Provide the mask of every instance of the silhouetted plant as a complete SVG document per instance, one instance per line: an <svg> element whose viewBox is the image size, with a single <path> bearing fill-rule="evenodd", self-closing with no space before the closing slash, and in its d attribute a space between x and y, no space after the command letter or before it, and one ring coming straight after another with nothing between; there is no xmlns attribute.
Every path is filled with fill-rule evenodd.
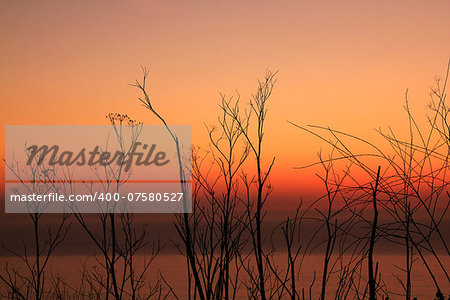
<svg viewBox="0 0 450 300"><path fill-rule="evenodd" d="M386 134L382 129L377 131L390 148L385 148L366 139L327 127L317 126L304 127L292 124L320 139L331 146L337 157L330 158L330 162L345 161L353 167L363 171L372 182L376 182L376 190L370 182L361 184L362 179L351 177L352 182L341 191L349 203L366 207L369 200L366 195L373 194L372 201L376 215L383 213L383 220L376 218L370 220L363 214L357 216L373 228L368 249L373 249L375 239L381 238L391 243L402 245L405 250L405 268L400 269L405 272L405 280L396 276L404 289L406 299L411 299L412 291L411 274L415 253L423 263L440 296L441 294L439 280L450 281L443 259L450 255L446 240L442 233L442 222L446 217L450 201L448 189L447 171L449 167L449 147L448 106L446 102L446 86L449 67L443 84L438 80L431 94L432 100L429 107L432 114L429 118L429 128L420 127L410 109L407 95L405 108L408 118L409 138L405 140L398 137L391 128ZM369 265L369 297L375 299L374 290L377 290L372 261ZM357 141L368 147L369 151L361 153L354 153L350 144ZM382 166L383 173L376 172L371 166L374 162ZM434 266L430 262L431 257L436 261ZM436 277L437 272L443 275L440 279Z"/></svg>
<svg viewBox="0 0 450 300"><path fill-rule="evenodd" d="M51 297L54 291L52 286L47 283L49 277L47 272L49 263L57 247L63 242L67 235L71 224L68 222L69 214L60 214L58 222L54 220L45 224L43 220L48 203L43 203L36 201L26 203L28 210L28 214L32 229L32 245L23 242L21 251L2 244L2 248L12 256L18 258L23 267L16 265L11 266L6 262L4 266L4 272L0 273L0 282L4 283L7 289L7 295L4 296L11 299L47 299ZM22 166L17 162L5 162L5 165L20 183L23 189L27 195L31 195L46 194L52 191L52 185L50 184L55 178L56 174L55 169L47 169L41 164L37 162L40 160L40 155L33 156L30 149L26 148L25 151L26 156L31 163L26 166Z"/></svg>

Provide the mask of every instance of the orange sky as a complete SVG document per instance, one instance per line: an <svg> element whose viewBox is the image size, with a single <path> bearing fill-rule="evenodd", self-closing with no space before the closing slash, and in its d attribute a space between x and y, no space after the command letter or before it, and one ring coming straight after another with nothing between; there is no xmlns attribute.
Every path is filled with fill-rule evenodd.
<svg viewBox="0 0 450 300"><path fill-rule="evenodd" d="M266 153L277 156L273 177L274 186L284 191L289 184L289 191L298 198L306 194L312 179L311 171L292 170L293 166L308 164L315 159L315 155L322 144L287 124L287 120L302 124L316 124L327 125L364 136L374 136L373 128L390 126L401 131L405 120L402 108L405 90L409 87L411 106L422 115L428 99L428 92L435 75L444 73L450 54L450 1L275 1L3 1L0 5L0 87L1 157L4 156L4 124L106 124L105 115L110 112L126 113L146 124L157 123L137 102L138 91L127 85L140 75L140 64L150 69L150 92L154 103L171 124L189 124L193 126L193 142L206 147L207 139L204 123L213 124L218 113L219 93L231 95L238 89L244 101L256 87L256 79L263 76L266 69L279 70L278 82L269 105L266 136ZM4 177L3 164L0 180Z"/></svg>

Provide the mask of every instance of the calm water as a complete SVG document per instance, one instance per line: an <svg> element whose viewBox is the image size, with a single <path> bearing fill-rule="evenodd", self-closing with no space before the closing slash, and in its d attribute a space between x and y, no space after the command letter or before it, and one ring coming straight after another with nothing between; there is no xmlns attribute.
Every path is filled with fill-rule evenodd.
<svg viewBox="0 0 450 300"><path fill-rule="evenodd" d="M185 258L179 255L170 255L162 254L154 261L148 275L148 280L153 281L159 269L165 278L174 290L179 298L183 299L186 298L186 283ZM77 256L57 256L52 259L50 267L51 271L59 274L71 283L79 282L82 262L93 262L93 257L88 258ZM395 265L402 267L404 263L404 257L399 255L384 255L375 257L380 265L380 270L384 281L392 293L402 293L401 286L393 274L403 277L402 272ZM412 279L413 285L413 297L420 299L432 299L436 291L433 283L421 262L417 261L413 267ZM303 264L297 286L304 287L307 291L311 282L315 269L320 275L320 269L322 265L322 257L317 255L307 256ZM448 294L450 290L450 286L442 274L437 275L440 284L444 291ZM334 288L336 285L336 277L330 279L327 298L334 299ZM282 252L274 256L277 261L281 262L286 259ZM317 278L313 296L318 294L318 290L321 279ZM243 288L239 299L246 299L246 292ZM450 266L450 262L448 258L444 262L447 270ZM9 264L17 263L17 259L8 259ZM392 299L403 299L403 297L392 294ZM4 263L5 258L2 258L2 266Z"/></svg>

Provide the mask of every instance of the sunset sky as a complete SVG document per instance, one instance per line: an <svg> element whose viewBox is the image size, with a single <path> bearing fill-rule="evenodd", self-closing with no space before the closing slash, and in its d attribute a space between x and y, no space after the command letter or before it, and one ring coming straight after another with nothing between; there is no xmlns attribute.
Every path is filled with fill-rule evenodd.
<svg viewBox="0 0 450 300"><path fill-rule="evenodd" d="M420 115L424 115L429 89L433 84L435 75L444 75L450 54L450 1L324 1L2 1L0 5L0 97L1 105L0 156L4 158L4 126L16 124L108 124L105 115L111 112L125 113L146 124L160 124L137 101L138 91L128 85L141 75L140 66L146 66L150 72L149 90L153 104L166 118L169 124L193 125L193 142L203 147L208 147L205 124L215 124L221 92L231 97L238 90L244 104L255 89L258 78L262 78L267 70L279 71L273 96L268 105L265 158L277 157L272 179L275 189L289 191L290 198L299 198L311 192L311 182L317 183L312 171L301 171L292 169L315 161L317 152L323 144L286 123L290 121L303 125L312 124L325 125L367 137L375 135L374 128L391 126L400 132L406 129L403 107L405 90L409 89L411 107ZM3 185L4 167L2 162L0 180Z"/></svg>

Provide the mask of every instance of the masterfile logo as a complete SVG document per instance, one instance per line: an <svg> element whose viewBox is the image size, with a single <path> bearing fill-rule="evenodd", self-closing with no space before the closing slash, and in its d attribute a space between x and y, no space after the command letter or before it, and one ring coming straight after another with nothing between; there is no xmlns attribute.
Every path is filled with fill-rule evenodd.
<svg viewBox="0 0 450 300"><path fill-rule="evenodd" d="M117 212L170 213L191 212L191 139L192 135L190 126L152 126L137 124L96 126L7 126L5 134L6 140L5 196L6 202L5 209L7 213L26 213L30 212L49 213L67 212L72 213L113 213Z"/></svg>
<svg viewBox="0 0 450 300"><path fill-rule="evenodd" d="M69 167L73 165L80 166L86 165L91 166L99 165L102 166L113 165L124 166L125 173L130 170L133 163L138 166L148 166L152 165L157 166L163 166L170 162L166 157L165 151L156 151L157 144L147 145L140 142L135 142L129 153L125 153L119 150L114 152L102 151L100 146L96 146L90 151L83 147L77 154L70 150L66 150L60 153L60 147L57 145L50 146L46 145L37 146L33 145L27 148L29 155L26 165L29 166L35 161L39 166L46 160L49 166L59 165ZM138 148L142 145L142 151Z"/></svg>

